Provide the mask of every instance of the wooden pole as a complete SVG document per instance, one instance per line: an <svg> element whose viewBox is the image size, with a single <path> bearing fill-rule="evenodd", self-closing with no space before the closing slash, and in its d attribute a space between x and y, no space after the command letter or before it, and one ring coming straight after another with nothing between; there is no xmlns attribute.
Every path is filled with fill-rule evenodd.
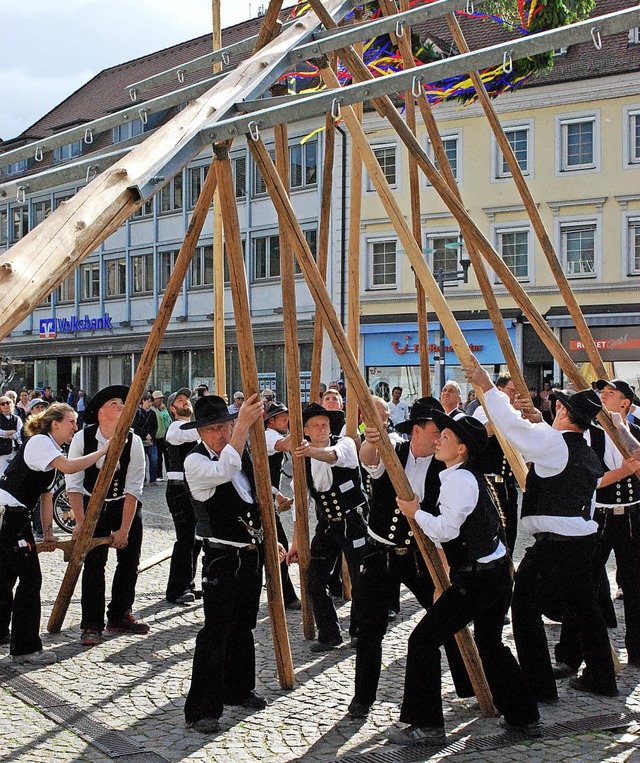
<svg viewBox="0 0 640 763"><path fill-rule="evenodd" d="M295 262L293 252L287 238L287 231L282 225L279 232L285 356L291 451L303 440L302 405L301 399L299 350L297 326L297 315L294 266ZM308 575L310 559L310 537L306 472L304 460L293 457L292 462L296 520L296 540L298 549L303 632L305 639L311 640L315 638L313 608L308 586ZM276 166L285 188L289 188L289 158L287 125L279 124L274 129L276 156ZM272 95L279 95L278 88L286 88L286 86L273 86Z"/></svg>
<svg viewBox="0 0 640 763"><path fill-rule="evenodd" d="M274 509L263 421L259 418L250 429L251 450L256 484L257 501L260 506L264 536L265 573L271 625L280 685L284 688L292 688L295 681L282 590ZM219 144L214 147L214 168L220 193L221 207L225 222L225 237L231 282L243 390L248 397L259 392L259 386L242 246L231 164L227 145Z"/></svg>
<svg viewBox="0 0 640 763"><path fill-rule="evenodd" d="M255 140L250 137L247 144L266 184L279 217L283 221L289 232L289 239L316 305L316 309L321 313L335 351L346 374L351 392L359 403L366 423L371 426L376 426L380 432L379 451L397 495L408 500L413 499L413 491L374 404L370 393L332 303L325 285L324 285L281 181L265 147L260 139ZM478 653L468 628L465 628L455 635L482 712L489 715L495 712ZM414 521L410 519L410 525L433 580L438 595L450 585L448 578L436 549Z"/></svg>
<svg viewBox="0 0 640 763"><path fill-rule="evenodd" d="M283 4L283 0L270 0L269 5L263 19L261 28L253 50L254 54L265 46L279 34L281 29L282 25L278 18L280 12Z"/></svg>
<svg viewBox="0 0 640 763"><path fill-rule="evenodd" d="M172 546L140 562L138 569L138 573L145 571L169 559L172 557L173 550Z"/></svg>
<svg viewBox="0 0 640 763"><path fill-rule="evenodd" d="M99 518L101 509L140 401L152 370L165 332L179 296L206 218L216 185L214 174L210 172L207 176L162 300L158 314L151 330L125 402L124 408L97 479L85 513L85 518L78 535L57 596L48 624L48 632L55 633L60 631Z"/></svg>

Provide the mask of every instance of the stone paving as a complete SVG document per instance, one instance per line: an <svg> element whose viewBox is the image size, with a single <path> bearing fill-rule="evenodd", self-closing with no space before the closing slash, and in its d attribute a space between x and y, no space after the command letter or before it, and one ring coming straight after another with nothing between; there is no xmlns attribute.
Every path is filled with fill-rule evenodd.
<svg viewBox="0 0 640 763"><path fill-rule="evenodd" d="M183 706L189 683L195 638L203 620L200 602L185 607L170 605L163 598L169 564L165 562L140 575L135 613L152 625L148 636L106 634L103 643L89 650L79 645L79 596L74 596L61 633L42 637L46 648L54 648L60 657L57 665L36 669L10 664L7 646L0 647L0 668L62 697L80 715L86 712L106 730L115 729L158 761L207 760L227 763L300 761L315 763L353 755L378 751L399 752L385 743L385 732L397 720L402 692L407 638L420 614L409 592L403 589L402 612L385 637L379 699L366 721L352 721L345 711L352 696L355 652L346 645L329 653L314 655L302 636L299 612L289 612L287 617L297 684L291 691L283 691L278 684L265 596L256 633L258 691L270 700L269 708L258 713L231 707L222 717L222 732L208 737L183 727ZM89 761L97 763L114 759L0 686L0 759L17 761ZM520 743L512 746L494 745L497 749L444 755L447 761L481 761L640 761L639 724L612 732L595 732ZM562 684L559 704L542 708L543 722L547 725L621 712L640 713L640 670L627 667L623 641L622 604L615 602L621 627L609 633L623 664L619 677L620 697L609 699L577 693ZM476 701L455 699L448 672L443 675L448 742L500 734L497 719L479 717ZM164 487L156 486L145 490L145 531L143 559L171 545L172 527L164 499ZM61 552L41 555L43 574L43 630L64 573ZM339 607L345 635L348 627L348 605ZM549 623L549 643L554 643L560 627ZM142 762L148 758L143 752L122 759ZM421 759L440 760L442 752ZM511 641L509 625L504 634Z"/></svg>

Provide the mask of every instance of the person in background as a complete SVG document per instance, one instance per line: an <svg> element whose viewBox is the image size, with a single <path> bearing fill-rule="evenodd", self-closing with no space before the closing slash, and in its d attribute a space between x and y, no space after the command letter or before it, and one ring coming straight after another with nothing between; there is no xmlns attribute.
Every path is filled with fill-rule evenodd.
<svg viewBox="0 0 640 763"><path fill-rule="evenodd" d="M238 413L245 399L243 391L235 391L233 398L233 404L229 408L229 413Z"/></svg>
<svg viewBox="0 0 640 763"><path fill-rule="evenodd" d="M162 480L157 480L157 448L155 443L155 439L157 428L157 418L152 408L152 398L151 394L145 394L137 411L133 424L133 430L140 438L144 447L145 456L147 460L149 472L149 484L153 485Z"/></svg>
<svg viewBox="0 0 640 763"><path fill-rule="evenodd" d="M53 394L52 387L50 386L45 386L43 390L43 399L49 404L57 401Z"/></svg>
<svg viewBox="0 0 640 763"><path fill-rule="evenodd" d="M74 384L68 383L66 389L67 387L67 397L66 401L68 405L75 409L77 401L77 394L73 385Z"/></svg>
<svg viewBox="0 0 640 763"><path fill-rule="evenodd" d="M440 396L440 401L446 413L450 415L460 409L461 403L462 403L461 390L459 384L453 380L448 380L442 389Z"/></svg>
<svg viewBox="0 0 640 763"><path fill-rule="evenodd" d="M270 388L264 388L261 393L261 400L265 405L269 405L275 401L275 392Z"/></svg>
<svg viewBox="0 0 640 763"><path fill-rule="evenodd" d="M15 412L21 419L23 423L25 422L28 414L28 406L30 401L29 394L27 390L24 389L19 392L18 398L19 398L15 408Z"/></svg>
<svg viewBox="0 0 640 763"><path fill-rule="evenodd" d="M17 445L20 441L20 434L22 427L22 422L19 416L13 412L12 400L6 395L0 396L0 476L4 473L9 463L12 459Z"/></svg>
<svg viewBox="0 0 640 763"><path fill-rule="evenodd" d="M163 394L159 389L152 393L152 407L157 419L156 443L157 453L157 481L163 481L163 464L166 460L165 449L165 438L166 432L171 423L171 417L167 408L164 403Z"/></svg>
<svg viewBox="0 0 640 763"><path fill-rule="evenodd" d="M76 406L76 410L78 414L78 429L82 428L84 423L84 414L87 402L88 402L85 391L80 389L78 392L78 397Z"/></svg>
<svg viewBox="0 0 640 763"><path fill-rule="evenodd" d="M394 426L407 420L409 416L409 412L408 405L400 399L404 388L397 386L392 389L391 399L389 402L389 418Z"/></svg>

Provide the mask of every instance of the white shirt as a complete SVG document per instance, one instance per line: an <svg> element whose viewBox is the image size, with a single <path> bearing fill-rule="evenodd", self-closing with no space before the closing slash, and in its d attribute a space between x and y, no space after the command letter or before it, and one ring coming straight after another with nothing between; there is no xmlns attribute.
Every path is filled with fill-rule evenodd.
<svg viewBox="0 0 640 763"><path fill-rule="evenodd" d="M189 429L181 429L181 425L186 421L174 420L170 425L165 434L165 441L170 444L176 446L191 443L195 445L200 440L197 428ZM167 479L172 480L180 480L184 479L184 472L177 472L167 471Z"/></svg>
<svg viewBox="0 0 640 763"><path fill-rule="evenodd" d="M604 463L610 471L618 469L623 465L624 459L618 448L610 437L608 433L604 432L605 443L604 458ZM596 496L596 505L603 507L618 507L628 504L605 504L598 502ZM589 429L584 432L584 437L588 444L591 445L591 433ZM629 431L628 425L627 430Z"/></svg>
<svg viewBox="0 0 640 763"><path fill-rule="evenodd" d="M145 457L142 442L138 435L133 434L130 455L130 459L125 478L124 493L132 495L139 499L143 491L145 472ZM89 496L90 494L84 487L85 470L76 473L65 475L65 479L67 492L79 493ZM84 456L84 430L79 430L73 437L69 450L69 458L78 458ZM108 442L99 428L96 431L96 439L100 447ZM104 461L104 456L95 463L98 469L102 468ZM119 462L116 470L120 468ZM118 499L106 499L110 500L120 500Z"/></svg>
<svg viewBox="0 0 640 763"><path fill-rule="evenodd" d="M284 439L284 436L275 430L268 427L265 431L265 436L267 451L267 456L272 456L279 452L284 452L282 451L277 451L275 446L279 440Z"/></svg>
<svg viewBox="0 0 640 763"><path fill-rule="evenodd" d="M28 441L25 446L23 455L26 466L33 471L42 472L52 471L52 484L55 476L55 468L51 465L54 460L60 456L62 449L49 434L38 434L31 437ZM4 490L0 489L0 505L9 506L24 506L19 500Z"/></svg>
<svg viewBox="0 0 640 763"><path fill-rule="evenodd" d="M563 432L555 429L545 422L532 423L522 418L520 412L511 406L507 395L493 387L485 395L485 406L494 424L513 447L520 451L527 462L533 462L533 468L538 476L542 478L551 477L561 473L566 467L568 460L568 448L563 436ZM566 517L535 515L522 518L522 527L528 533L549 532L569 536L586 536L597 532L598 528L597 524L593 519L585 521L582 517ZM595 490L591 506L591 518L595 508Z"/></svg>
<svg viewBox="0 0 640 763"><path fill-rule="evenodd" d="M19 415L15 414L11 414L15 417L16 421L15 427L16 433L8 438L6 439L12 439L14 442L19 443L21 442L22 421ZM6 438L5 430L0 430L0 437ZM4 416L4 414L0 414L0 416ZM8 419L10 417L4 417Z"/></svg>
<svg viewBox="0 0 640 763"><path fill-rule="evenodd" d="M391 400L388 404L389 408L390 418L393 423L396 424L400 423L408 419L409 415L408 405L401 400L398 404L394 404Z"/></svg>

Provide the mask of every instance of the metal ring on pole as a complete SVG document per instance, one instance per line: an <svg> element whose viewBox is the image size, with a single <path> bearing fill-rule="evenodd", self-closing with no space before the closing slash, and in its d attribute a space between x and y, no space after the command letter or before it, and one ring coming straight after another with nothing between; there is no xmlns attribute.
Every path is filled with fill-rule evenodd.
<svg viewBox="0 0 640 763"><path fill-rule="evenodd" d="M504 74L508 74L512 73L513 69L512 53L511 51L507 52L505 51L503 55L503 61L502 66Z"/></svg>
<svg viewBox="0 0 640 763"><path fill-rule="evenodd" d="M129 94L131 101L136 102L137 100L138 94L138 90L137 88L133 88L129 90Z"/></svg>
<svg viewBox="0 0 640 763"><path fill-rule="evenodd" d="M26 199L26 191L29 186L27 185L20 185L17 189L16 198L17 202L21 204L25 203Z"/></svg>
<svg viewBox="0 0 640 763"><path fill-rule="evenodd" d="M87 184L93 180L97 175L98 165L88 165L85 180Z"/></svg>
<svg viewBox="0 0 640 763"><path fill-rule="evenodd" d="M413 77L411 90L412 94L415 99L419 98L423 91L423 79L421 75L417 75Z"/></svg>
<svg viewBox="0 0 640 763"><path fill-rule="evenodd" d="M591 35L594 45L597 50L602 50L602 42L600 32L596 26L591 29Z"/></svg>
<svg viewBox="0 0 640 763"><path fill-rule="evenodd" d="M185 78L185 74L184 70L180 69L177 72L177 78L179 83L184 83Z"/></svg>
<svg viewBox="0 0 640 763"><path fill-rule="evenodd" d="M341 118L341 99L335 97L332 102L331 110L331 114L332 118L336 121Z"/></svg>
<svg viewBox="0 0 640 763"><path fill-rule="evenodd" d="M228 52L224 51L226 52L222 52L222 59L223 65L228 66L230 62L230 58Z"/></svg>
<svg viewBox="0 0 640 763"><path fill-rule="evenodd" d="M259 125L257 121L251 121L248 125L248 131L251 139L257 142L260 138Z"/></svg>
<svg viewBox="0 0 640 763"><path fill-rule="evenodd" d="M404 19L399 19L396 24L395 34L397 38L402 38L405 32L406 22Z"/></svg>
<svg viewBox="0 0 640 763"><path fill-rule="evenodd" d="M42 146L37 146L34 158L36 162L41 162L43 159L43 150Z"/></svg>
<svg viewBox="0 0 640 763"><path fill-rule="evenodd" d="M474 9L473 0L467 0L466 7L466 13L468 14L472 14L474 13Z"/></svg>
<svg viewBox="0 0 640 763"><path fill-rule="evenodd" d="M139 116L141 121L143 125L146 125L148 121L148 110L147 108L143 108L139 110Z"/></svg>
<svg viewBox="0 0 640 763"><path fill-rule="evenodd" d="M90 127L87 127L85 131L84 138L84 143L89 144L93 143L94 137L94 129Z"/></svg>

